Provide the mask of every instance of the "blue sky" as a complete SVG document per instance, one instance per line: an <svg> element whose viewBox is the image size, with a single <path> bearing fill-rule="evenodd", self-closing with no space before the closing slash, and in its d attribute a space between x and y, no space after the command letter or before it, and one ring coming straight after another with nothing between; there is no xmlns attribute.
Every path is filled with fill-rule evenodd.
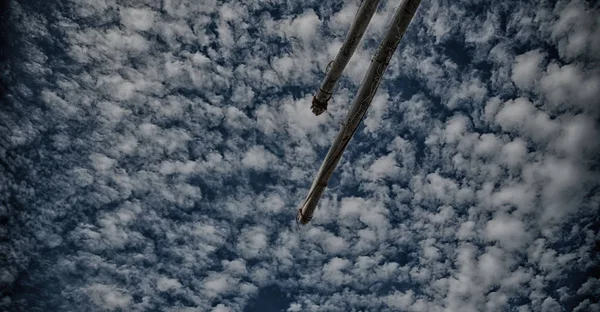
<svg viewBox="0 0 600 312"><path fill-rule="evenodd" d="M342 159L309 225L297 231L294 216L347 112L371 58L396 7L396 1L383 1L341 80L325 114L315 117L310 111L311 98L323 79L325 67L335 57L360 1L132 1L82 0L57 2L5 1L2 22L0 141L0 307L7 311L525 311L599 311L598 233L600 128L600 8L591 1L423 1L396 53L370 109Z"/></svg>

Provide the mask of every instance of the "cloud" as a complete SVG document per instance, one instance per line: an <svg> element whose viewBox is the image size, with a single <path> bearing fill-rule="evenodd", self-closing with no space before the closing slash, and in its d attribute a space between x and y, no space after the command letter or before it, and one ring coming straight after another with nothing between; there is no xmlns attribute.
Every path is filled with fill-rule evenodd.
<svg viewBox="0 0 600 312"><path fill-rule="evenodd" d="M247 151L242 159L242 163L244 167L249 168L260 170L265 170L271 163L277 159L271 154L267 151L261 146L256 146Z"/></svg>
<svg viewBox="0 0 600 312"><path fill-rule="evenodd" d="M526 233L525 228L521 221L508 216L498 215L486 223L485 233L487 240L496 241L502 246L510 250L518 250L526 240Z"/></svg>
<svg viewBox="0 0 600 312"><path fill-rule="evenodd" d="M513 65L511 78L518 87L525 90L532 88L534 84L541 76L541 68L545 55L539 50L533 50L520 55L516 57Z"/></svg>
<svg viewBox="0 0 600 312"><path fill-rule="evenodd" d="M506 132L515 131L519 132L535 141L540 142L547 141L551 136L556 135L559 127L556 122L551 119L546 113L536 109L528 99L522 98L518 98L513 101L509 101L504 104L496 116L496 121Z"/></svg>
<svg viewBox="0 0 600 312"><path fill-rule="evenodd" d="M155 16L155 12L147 8L125 8L119 11L121 19L121 23L127 27L137 31L147 31L151 29L154 23Z"/></svg>
<svg viewBox="0 0 600 312"><path fill-rule="evenodd" d="M132 297L118 289L109 285L97 284L93 284L86 290L94 303L100 306L102 306L111 311L117 309L123 309L127 308L131 305Z"/></svg>
<svg viewBox="0 0 600 312"><path fill-rule="evenodd" d="M174 289L176 290L181 288L183 286L176 280L178 279L172 279L165 277L161 277L157 282L157 286L158 290L162 291L166 291L170 289Z"/></svg>
<svg viewBox="0 0 600 312"><path fill-rule="evenodd" d="M238 246L237 248L245 258L249 258L250 259L258 257L265 250L268 245L267 234L262 227L251 227L253 228L244 229L238 241Z"/></svg>
<svg viewBox="0 0 600 312"><path fill-rule="evenodd" d="M317 117L310 112L311 98L337 52L360 3L354 1L246 2L177 0L162 3L98 1L30 4L10 1L2 19L2 34L11 41L2 45L0 131L0 253L0 305L4 310L119 311L234 311L278 309L292 311L498 311L597 311L597 280L590 276L596 270L598 154L600 80L597 8L584 1L486 3L424 1L399 46L370 109L335 172L310 224L296 229L294 216L344 118L371 58L398 3L383 1L332 97L327 113Z"/></svg>

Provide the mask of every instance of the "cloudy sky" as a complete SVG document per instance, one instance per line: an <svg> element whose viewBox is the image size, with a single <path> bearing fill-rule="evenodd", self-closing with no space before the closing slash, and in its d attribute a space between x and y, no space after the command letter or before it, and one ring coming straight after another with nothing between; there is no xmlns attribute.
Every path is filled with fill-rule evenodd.
<svg viewBox="0 0 600 312"><path fill-rule="evenodd" d="M424 0L397 51L370 110L350 144L310 224L297 230L294 216L342 122L398 1L382 1L325 114L315 117L310 111L310 102L353 19L360 0L220 1L71 0L65 1L4 0L0 6L0 201L0 311L335 311L600 311L600 259L600 6L593 1L458 1Z"/></svg>

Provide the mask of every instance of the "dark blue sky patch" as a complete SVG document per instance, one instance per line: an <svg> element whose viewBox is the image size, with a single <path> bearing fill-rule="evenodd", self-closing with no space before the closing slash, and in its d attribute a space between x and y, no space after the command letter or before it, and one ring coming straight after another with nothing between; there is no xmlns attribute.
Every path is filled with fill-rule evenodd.
<svg viewBox="0 0 600 312"><path fill-rule="evenodd" d="M261 311L270 312L278 312L287 310L293 301L290 295L287 291L283 291L277 286L268 286L260 289L257 297L247 307L244 311L247 312Z"/></svg>

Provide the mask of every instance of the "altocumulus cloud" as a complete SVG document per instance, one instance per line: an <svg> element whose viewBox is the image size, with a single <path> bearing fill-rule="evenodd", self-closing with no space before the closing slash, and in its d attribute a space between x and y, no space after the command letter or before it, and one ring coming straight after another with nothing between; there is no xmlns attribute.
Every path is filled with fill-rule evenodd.
<svg viewBox="0 0 600 312"><path fill-rule="evenodd" d="M337 89L328 113L315 118L309 110L310 101L329 61L335 57L360 1L135 1L92 0L54 2L4 1L2 13L2 107L0 111L0 282L2 310L15 311L599 311L598 233L600 128L600 27L598 6L587 0L487 2L424 0L392 62L374 103L344 156L309 226L296 230L293 216L337 131L397 3L384 0Z"/></svg>

